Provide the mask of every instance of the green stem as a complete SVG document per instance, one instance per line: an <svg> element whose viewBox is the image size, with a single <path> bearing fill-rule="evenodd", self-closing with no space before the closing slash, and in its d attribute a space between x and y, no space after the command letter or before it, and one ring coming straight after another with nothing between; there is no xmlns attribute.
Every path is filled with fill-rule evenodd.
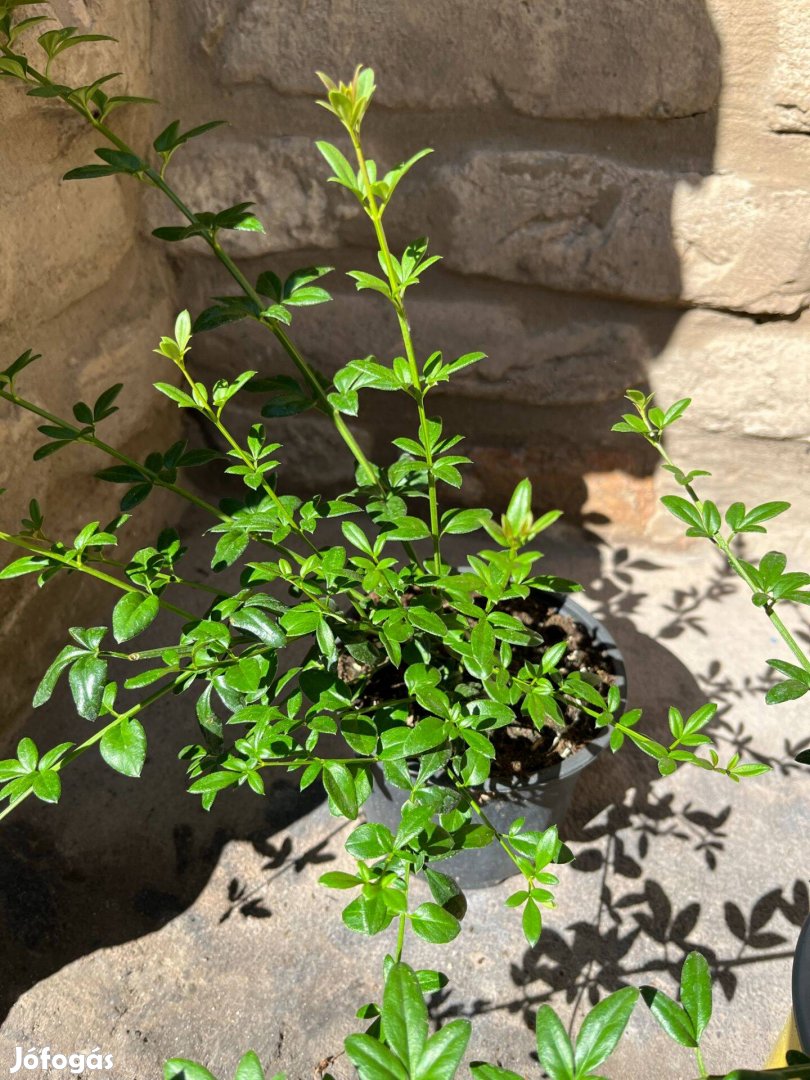
<svg viewBox="0 0 810 1080"><path fill-rule="evenodd" d="M183 578L175 574L173 578L168 584L187 587L197 591L203 591L222 599L229 598L229 594L207 584ZM122 561L113 559L102 555L93 555L90 559L93 563L97 563L121 570L126 570L128 564Z"/></svg>
<svg viewBox="0 0 810 1080"><path fill-rule="evenodd" d="M700 1077L703 1078L708 1077L708 1075L700 1047L696 1046L694 1049L697 1066L700 1072Z"/></svg>
<svg viewBox="0 0 810 1080"><path fill-rule="evenodd" d="M65 764L70 763L102 739L106 733L124 721L133 717L173 689L175 679L171 681L149 695L142 701L118 716L114 720L97 731L80 745L74 747L70 750L52 766L53 771L59 772ZM22 802L33 793L31 787L27 791L0 811L0 821L5 817Z"/></svg>
<svg viewBox="0 0 810 1080"><path fill-rule="evenodd" d="M295 759L291 760L283 759L279 759L259 762L255 768L261 768L285 766L289 768L305 768L313 764L319 763L323 764L327 762L331 764L375 764L378 758L364 757L330 758L328 759L315 758L305 759Z"/></svg>
<svg viewBox="0 0 810 1080"><path fill-rule="evenodd" d="M523 873L519 858L514 852L502 833L495 827L479 804L471 794L461 779L451 772L450 775L457 789L472 807L481 820L493 833L503 849L519 870Z"/></svg>
<svg viewBox="0 0 810 1080"><path fill-rule="evenodd" d="M407 912L400 914L398 922L397 942L395 959L397 963L401 962L403 953L406 927L408 916ZM406 863L404 877L406 899L408 895L411 867L411 863Z"/></svg>
<svg viewBox="0 0 810 1080"><path fill-rule="evenodd" d="M424 393L414 350L411 330L405 307L402 287L396 274L382 219L382 213L374 193L367 164L358 133L348 128L352 141L363 182L367 204L367 213L372 222L385 266L399 327L405 350L415 394L428 478L428 489L431 536L433 544L435 573L440 573L441 564L437 485L426 413L424 406Z"/></svg>
<svg viewBox="0 0 810 1080"><path fill-rule="evenodd" d="M330 418L352 454L363 469L371 485L380 486L377 472L368 460L340 414L329 402L321 380L315 371L294 345L277 321L260 317L259 321L271 331L310 387L320 407ZM215 256L241 288L244 293L262 311L268 304L259 294L221 245L213 233L206 233L204 237ZM197 224L197 218L157 171L149 166L144 173L154 185L167 196L190 223ZM95 124L98 130L108 138L117 139L104 125ZM126 145L117 140L122 149Z"/></svg>
<svg viewBox="0 0 810 1080"><path fill-rule="evenodd" d="M127 582L125 582L81 562L76 562L51 550L44 550L33 543L28 543L21 537L12 536L4 532L0 532L0 540L33 554L39 555L53 562L57 562L71 570L80 572L113 586L122 591L144 596L152 595ZM155 597L161 607L178 615L187 621L195 620L196 616L185 610L160 597Z"/></svg>
<svg viewBox="0 0 810 1080"><path fill-rule="evenodd" d="M76 437L75 441L90 445L138 471L156 485L172 492L223 521L230 519L214 506L187 489L160 478L159 474L139 463L93 435L85 433L82 429L15 394L0 388L0 398L5 399L16 406L75 433Z"/></svg>
<svg viewBox="0 0 810 1080"><path fill-rule="evenodd" d="M774 628L805 670L810 672L810 660L769 603L763 609ZM723 554L730 566L755 594L759 590L748 572L731 550L730 541L718 533L711 540ZM646 441L655 448L667 465L677 468L658 438L651 435L645 435ZM690 499L697 508L702 511L702 502L691 485L687 484L685 489Z"/></svg>

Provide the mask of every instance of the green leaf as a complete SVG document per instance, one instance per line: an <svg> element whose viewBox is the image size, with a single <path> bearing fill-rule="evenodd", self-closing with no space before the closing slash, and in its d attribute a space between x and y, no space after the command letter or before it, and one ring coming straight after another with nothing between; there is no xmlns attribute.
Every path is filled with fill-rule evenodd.
<svg viewBox="0 0 810 1080"><path fill-rule="evenodd" d="M363 532L357 524L351 521L341 522L341 529L345 538L355 547L362 551L369 556L373 556L373 548Z"/></svg>
<svg viewBox="0 0 810 1080"><path fill-rule="evenodd" d="M193 399L186 393L173 385L163 382L153 383L156 389L172 400L182 408L198 408Z"/></svg>
<svg viewBox="0 0 810 1080"><path fill-rule="evenodd" d="M6 580L32 573L37 573L49 565L49 561L47 558L38 556L27 556L14 561L3 568L0 572L0 580Z"/></svg>
<svg viewBox="0 0 810 1080"><path fill-rule="evenodd" d="M680 984L680 1001L692 1023L696 1040L699 1042L711 1018L712 1012L712 984L709 966L704 956L695 950L687 955L682 968Z"/></svg>
<svg viewBox="0 0 810 1080"><path fill-rule="evenodd" d="M436 717L428 716L418 721L414 726L405 740L402 748L403 756L408 757L418 755L443 744L446 740L446 722Z"/></svg>
<svg viewBox="0 0 810 1080"><path fill-rule="evenodd" d="M650 986L641 986L641 995L659 1024L668 1036L684 1047L693 1048L697 1046L697 1042L693 1023L689 1015L667 994Z"/></svg>
<svg viewBox="0 0 810 1080"><path fill-rule="evenodd" d="M134 717L122 721L107 730L101 740L100 745L101 756L112 769L126 776L136 778L140 776L145 761L147 744L146 735L141 723Z"/></svg>
<svg viewBox="0 0 810 1080"><path fill-rule="evenodd" d="M390 299L392 294L388 283L376 276L363 271L349 271L347 275L355 280L357 291L366 289L378 292Z"/></svg>
<svg viewBox="0 0 810 1080"><path fill-rule="evenodd" d="M522 919L522 928L525 937L530 946L535 946L540 937L542 932L542 920L539 908L534 900L530 897L526 902L524 907Z"/></svg>
<svg viewBox="0 0 810 1080"><path fill-rule="evenodd" d="M323 783L331 804L343 816L352 820L356 818L358 813L358 799L354 779L350 770L346 765L334 762L325 762L323 773Z"/></svg>
<svg viewBox="0 0 810 1080"><path fill-rule="evenodd" d="M330 301L332 297L326 290L318 286L304 286L296 289L285 301L286 305L299 306L310 306L319 304Z"/></svg>
<svg viewBox="0 0 810 1080"><path fill-rule="evenodd" d="M39 759L38 751L35 743L31 738L25 737L18 743L17 750L17 756L20 764L26 772L32 772L36 770Z"/></svg>
<svg viewBox="0 0 810 1080"><path fill-rule="evenodd" d="M35 692L33 700L33 706L38 707L47 702L51 697L59 678L64 670L77 659L85 654L85 650L73 645L68 645L63 648L47 670Z"/></svg>
<svg viewBox="0 0 810 1080"><path fill-rule="evenodd" d="M690 501L680 496L668 495L661 498L661 502L672 514L692 527L702 531L704 527L703 518L695 506Z"/></svg>
<svg viewBox="0 0 810 1080"><path fill-rule="evenodd" d="M383 998L382 1015L382 1034L386 1043L412 1075L416 1075L416 1068L426 1044L428 1032L428 1018L423 996L414 972L407 964L397 963L391 969L386 980Z"/></svg>
<svg viewBox="0 0 810 1080"><path fill-rule="evenodd" d="M407 610L407 616L410 623L417 628L433 635L444 637L447 632L447 627L439 615L422 606L416 605L410 605Z"/></svg>
<svg viewBox="0 0 810 1080"><path fill-rule="evenodd" d="M38 764L38 768L43 771L50 769L64 754L68 750L76 744L70 742L64 742L52 748L43 755Z"/></svg>
<svg viewBox="0 0 810 1080"><path fill-rule="evenodd" d="M163 1072L164 1080L216 1080L215 1076L202 1066L185 1059L174 1058L165 1063Z"/></svg>
<svg viewBox="0 0 810 1080"><path fill-rule="evenodd" d="M88 720L96 720L100 709L107 672L107 662L91 653L83 653L70 668L69 681L71 692L79 715Z"/></svg>
<svg viewBox="0 0 810 1080"><path fill-rule="evenodd" d="M424 874L434 900L443 908L460 920L465 916L467 908L467 902L463 892L454 879L445 874L430 867L424 868Z"/></svg>
<svg viewBox="0 0 810 1080"><path fill-rule="evenodd" d="M109 147L101 147L94 152L107 165L112 167L118 172L129 174L135 174L145 169L145 164L136 155Z"/></svg>
<svg viewBox="0 0 810 1080"><path fill-rule="evenodd" d="M357 1070L360 1080L412 1080L408 1071L382 1043L368 1034L355 1034L346 1038L344 1042L345 1051Z"/></svg>
<svg viewBox="0 0 810 1080"><path fill-rule="evenodd" d="M685 398L677 401L665 411L661 427L668 426L680 417L691 404L691 398Z"/></svg>
<svg viewBox="0 0 810 1080"><path fill-rule="evenodd" d="M473 656L465 658L465 663L472 676L482 679L486 679L492 671L495 660L495 636L492 628L486 619L481 617L471 632L470 643Z"/></svg>
<svg viewBox="0 0 810 1080"><path fill-rule="evenodd" d="M277 649L283 647L286 641L286 636L276 621L265 612L256 607L244 607L230 616L230 621L233 626L249 632L269 646Z"/></svg>
<svg viewBox="0 0 810 1080"><path fill-rule="evenodd" d="M574 1054L572 1045L564 1026L551 1006L545 1004L538 1010L535 1027L538 1057L543 1068L552 1080L574 1080Z"/></svg>
<svg viewBox="0 0 810 1080"><path fill-rule="evenodd" d="M787 502L774 501L761 504L748 512L743 522L743 528L753 525L760 525L763 521L768 520L781 514L788 510L791 504Z"/></svg>
<svg viewBox="0 0 810 1080"><path fill-rule="evenodd" d="M218 792L237 783L239 777L237 773L226 771L218 771L201 777L190 785L188 789L189 793L207 795Z"/></svg>
<svg viewBox="0 0 810 1080"><path fill-rule="evenodd" d="M95 473L95 477L111 483L129 484L141 482L144 478L144 473L135 467L127 466L113 466Z"/></svg>
<svg viewBox="0 0 810 1080"><path fill-rule="evenodd" d="M430 1037L419 1061L416 1075L419 1080L453 1080L457 1072L471 1036L472 1026L468 1020L455 1018Z"/></svg>
<svg viewBox="0 0 810 1080"><path fill-rule="evenodd" d="M786 557L783 553L775 551L769 551L762 558L758 567L762 590L768 591L772 589L782 575L785 569L787 561Z"/></svg>
<svg viewBox="0 0 810 1080"><path fill-rule="evenodd" d="M248 1051L241 1059L237 1067L234 1080L265 1080L264 1076L264 1072L257 1054L253 1051Z"/></svg>
<svg viewBox="0 0 810 1080"><path fill-rule="evenodd" d="M118 174L121 171L109 165L101 165L91 164L72 169L63 175L62 179L66 181L91 179L96 178L103 178Z"/></svg>
<svg viewBox="0 0 810 1080"><path fill-rule="evenodd" d="M487 1063L479 1062L473 1062L470 1067L472 1077L476 1080L524 1080L524 1078L513 1072ZM551 1080L557 1080L553 1076Z"/></svg>
<svg viewBox="0 0 810 1080"><path fill-rule="evenodd" d="M369 936L377 934L388 926L393 916L387 908L382 897L379 893L369 898L362 895L353 900L343 911L342 918L345 925L354 932Z"/></svg>
<svg viewBox="0 0 810 1080"><path fill-rule="evenodd" d="M58 772L50 769L33 773L32 786L35 796L45 802L54 804L58 802L61 794L61 781Z"/></svg>
<svg viewBox="0 0 810 1080"><path fill-rule="evenodd" d="M372 859L382 857L394 851L394 836L384 824L369 822L357 827L351 834L345 843L346 850L358 859Z"/></svg>
<svg viewBox="0 0 810 1080"><path fill-rule="evenodd" d="M482 522L491 518L491 511L483 509L467 509L469 510L450 511L442 516L442 533L452 535L467 534L478 530L482 526Z"/></svg>
<svg viewBox="0 0 810 1080"><path fill-rule="evenodd" d="M220 571L232 565L243 553L249 544L250 538L249 533L239 530L233 530L223 534L216 544L211 563L212 568L216 571Z"/></svg>
<svg viewBox="0 0 810 1080"><path fill-rule="evenodd" d="M431 902L427 902L420 905L411 915L411 925L415 933L432 944L446 943L454 939L460 931L460 924L456 918L437 904Z"/></svg>
<svg viewBox="0 0 810 1080"><path fill-rule="evenodd" d="M531 515L532 487L530 480L524 478L516 486L512 495L506 511L506 520L515 534L519 532L522 525L527 522Z"/></svg>
<svg viewBox="0 0 810 1080"><path fill-rule="evenodd" d="M195 127L182 134L178 134L179 128L179 121L174 121L156 138L153 144L154 148L160 153L170 152L190 140L226 123L226 121L211 121Z"/></svg>
<svg viewBox="0 0 810 1080"><path fill-rule="evenodd" d="M787 701L797 699L801 697L808 692L809 687L806 682L801 682L795 679L788 679L788 680L778 683L769 689L766 694L765 700L767 704L778 704Z"/></svg>
<svg viewBox="0 0 810 1080"><path fill-rule="evenodd" d="M343 890L356 888L363 883L359 877L340 871L332 871L321 875L318 883L327 888Z"/></svg>
<svg viewBox="0 0 810 1080"><path fill-rule="evenodd" d="M331 143L324 141L316 141L316 146L333 171L335 180L352 191L357 190L357 183L354 171L342 153Z"/></svg>
<svg viewBox="0 0 810 1080"><path fill-rule="evenodd" d="M127 592L116 604L112 614L112 627L115 640L119 643L132 639L146 630L151 624L159 612L160 604L157 596L143 594L135 592Z"/></svg>
<svg viewBox="0 0 810 1080"><path fill-rule="evenodd" d="M708 500L703 503L703 521L706 531L710 536L714 536L719 530L721 526L721 517L718 508L714 502Z"/></svg>
<svg viewBox="0 0 810 1080"><path fill-rule="evenodd" d="M576 1063L577 1075L584 1075L596 1068L612 1053L623 1034L637 1001L639 993L635 987L627 987L613 993L598 1004L589 1012L582 1024L576 1042Z"/></svg>
<svg viewBox="0 0 810 1080"><path fill-rule="evenodd" d="M397 521L395 526L391 529L386 528L385 534L387 539L393 540L412 541L426 538L431 535L429 526L421 519L413 516L404 516Z"/></svg>

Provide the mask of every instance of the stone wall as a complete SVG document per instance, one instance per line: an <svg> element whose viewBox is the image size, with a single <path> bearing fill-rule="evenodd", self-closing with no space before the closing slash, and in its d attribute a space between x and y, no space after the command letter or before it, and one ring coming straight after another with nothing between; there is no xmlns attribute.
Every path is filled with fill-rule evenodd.
<svg viewBox="0 0 810 1080"><path fill-rule="evenodd" d="M466 434L475 465L465 497L500 504L518 476L531 475L545 503L562 505L573 517L668 538L674 534L656 500L665 482L636 441L609 433L628 385L651 387L664 402L691 393L695 405L670 442L679 460L714 472L704 490L721 500L786 497L799 504L780 536L794 542L807 527L807 315L810 292L810 55L805 15L789 0L762 5L752 0L587 0L543 0L493 5L482 0L400 3L386 0L246 0L234 5L193 0L155 7L164 97L190 121L228 117L232 125L188 149L174 178L201 208L254 198L268 234L236 243L250 273L317 262L373 270L368 224L344 190L323 183L325 168L312 144L320 136L341 142L330 116L315 107L317 68L346 78L358 61L375 67L379 89L366 129L372 155L391 165L427 144L436 151L410 175L388 216L398 245L426 232L443 261L411 298L412 320L422 349L485 350L490 359L456 382L440 410ZM372 351L386 358L400 350L385 301L355 292L338 273L332 279L336 303L298 316L294 337L326 371ZM341 483L349 470L331 432L314 417L278 422L290 457L286 483ZM196 358L211 375L244 366L286 371L271 341L237 326L198 343ZM200 306L224 281L205 253L185 247L174 264L184 298ZM375 456L384 460L392 427L408 427L379 394L360 419L360 435Z"/></svg>
<svg viewBox="0 0 810 1080"><path fill-rule="evenodd" d="M358 61L375 66L380 91L366 126L372 156L392 165L427 144L436 150L403 184L388 219L397 246L427 232L443 261L411 295L411 314L420 350L486 351L489 357L435 401L449 427L465 432L473 465L464 498L499 506L520 476L530 475L544 505L561 505L573 519L668 540L679 531L656 503L668 480L636 440L610 433L627 386L650 387L665 402L690 393L695 405L669 443L677 461L713 471L703 490L720 501L788 498L798 506L778 530L780 546L797 548L809 524L807 471L808 305L810 294L810 16L787 0L513 0L498 6L479 0L232 0L55 0L61 20L120 37L121 45L98 44L89 71L124 69L129 93L156 92L166 104L117 117L139 146L175 116L189 125L217 118L231 123L177 153L173 181L197 210L254 199L267 234L228 237L250 277L271 266L281 273L309 263L332 264L333 304L299 313L293 330L297 343L328 373L355 356L397 354L397 330L382 298L356 293L342 271L375 266L368 224L343 190L327 183L314 138L341 139L330 116L315 106L318 68L346 78ZM4 257L0 262L0 340L8 358L31 344L46 356L25 387L55 408L95 393L125 373L124 409L107 428L134 453L168 442L172 414L151 391L152 345L179 305L198 310L231 285L201 244L162 246L148 232L176 219L155 192L142 201L133 185L110 180L74 185L57 181L66 168L89 160L96 138L57 104L31 101L3 85L0 113L5 138L0 193ZM65 534L90 516L111 517L116 493L94 487L95 457L77 450L50 458L36 471L34 488ZM274 435L287 446L283 488L338 487L350 478L350 460L328 423L312 415L279 421ZM290 371L269 334L240 324L197 338L193 357L208 380L249 367L268 372ZM36 623L44 644L24 654L24 695L58 637L59 590L42 600L23 584L4 588L6 640ZM18 468L38 439L31 420L6 414L4 522L14 523L31 493ZM380 461L390 455L389 438L412 427L384 395L371 395L356 427L362 444ZM148 506L138 540L166 517L160 499ZM17 700L4 673L0 683L12 706Z"/></svg>
<svg viewBox="0 0 810 1080"><path fill-rule="evenodd" d="M0 82L0 125L3 134L0 179L0 369L30 346L43 357L17 379L19 394L70 420L73 402L94 399L113 383L124 382L119 411L99 428L99 435L137 457L168 444L178 428L175 410L150 388L154 345L173 317L172 280L161 253L140 237L137 187L114 179L81 183L61 182L66 169L89 162L101 140L61 104L26 97L18 83ZM71 447L32 465L32 451L47 440L37 430L38 419L0 401L0 486L6 489L0 504L2 529L15 533L32 497L37 497L46 516L45 534L68 542L88 520L108 521L116 514L122 489L96 482L93 473L113 462L88 447ZM111 602L108 589L94 590L77 574L69 580L60 577L39 593L32 577L2 583L3 628L0 658L1 727L30 703L32 691L48 662L65 642L68 626L106 618ZM147 4L103 4L72 0L59 0L53 5L62 23L117 36L122 44L102 43L66 54L64 76L85 83L101 72L123 68L133 73L128 84L131 93L145 93L149 85L150 18ZM167 522L168 503L158 496L146 503L121 540L124 550L144 541ZM142 137L142 118L119 113L121 126L134 140ZM8 562L12 549L3 550L2 561Z"/></svg>

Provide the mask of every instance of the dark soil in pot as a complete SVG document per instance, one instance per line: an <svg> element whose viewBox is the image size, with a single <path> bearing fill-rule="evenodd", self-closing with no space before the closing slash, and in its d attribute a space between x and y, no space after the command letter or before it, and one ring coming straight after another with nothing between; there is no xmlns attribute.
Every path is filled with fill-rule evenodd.
<svg viewBox="0 0 810 1080"><path fill-rule="evenodd" d="M571 707L565 713L566 726L562 731L548 726L539 732L527 717L492 734L496 755L489 781L477 793L491 823L504 833L518 816L526 819L526 828L541 830L562 822L568 809L579 773L609 744L609 730L595 728L590 718ZM606 692L611 683L619 687L623 706L626 699L626 677L622 657L612 637L596 619L565 595L549 594L546 602L535 595L524 601L512 601L503 609L543 636L542 651L565 639L569 646L560 666L561 672L588 671L600 678L599 691ZM517 872L513 863L497 842L487 848L461 852L441 864L441 869L455 878L462 887L473 888L497 883ZM407 792L386 783L381 770L375 769L375 788L364 809L369 820L379 821L395 831ZM367 702L409 696L397 670L385 667L366 688ZM537 649L514 647L514 663L538 660Z"/></svg>

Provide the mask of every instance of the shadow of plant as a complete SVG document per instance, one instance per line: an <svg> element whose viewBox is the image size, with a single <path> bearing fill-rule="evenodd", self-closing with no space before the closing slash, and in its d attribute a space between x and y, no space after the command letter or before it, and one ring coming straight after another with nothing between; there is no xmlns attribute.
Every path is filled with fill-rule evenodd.
<svg viewBox="0 0 810 1080"><path fill-rule="evenodd" d="M272 871L266 877L252 886L236 877L230 880L227 891L228 905L218 921L223 924L236 911L243 917L268 918L272 916L272 911L267 905L264 898L274 882L283 874L290 871L299 874L309 866L317 866L334 861L336 856L327 850L331 841L348 827L348 822L333 830L324 838L311 846L294 858L294 839L288 835L278 847L268 842L261 845L254 845L256 851L269 859L261 867L261 871Z"/></svg>

